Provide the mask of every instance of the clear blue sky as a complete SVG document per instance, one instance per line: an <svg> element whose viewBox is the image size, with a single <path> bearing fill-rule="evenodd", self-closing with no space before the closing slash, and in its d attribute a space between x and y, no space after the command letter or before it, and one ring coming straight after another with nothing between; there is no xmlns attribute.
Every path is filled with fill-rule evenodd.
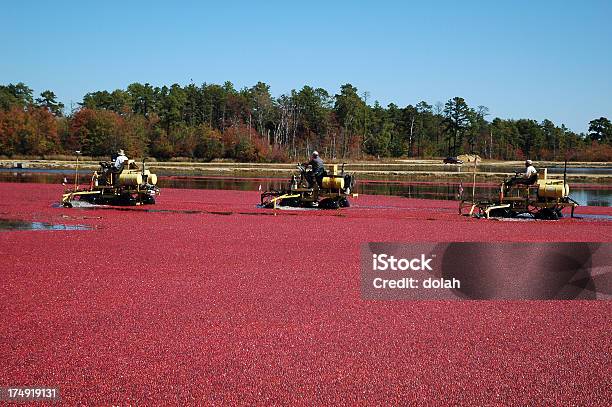
<svg viewBox="0 0 612 407"><path fill-rule="evenodd" d="M0 41L0 84L24 82L38 93L49 88L67 105L81 101L86 91L122 89L134 81L153 85L232 81L238 89L260 81L268 83L276 96L307 84L324 88L334 95L342 83L351 83L385 105L393 101L401 107L424 100L432 104L457 96L464 97L470 106L484 105L490 108L491 117L549 119L579 132L586 131L589 120L603 116L612 118L612 1L440 1L431 2L287 1L143 2L129 1L4 1L1 8Z"/></svg>

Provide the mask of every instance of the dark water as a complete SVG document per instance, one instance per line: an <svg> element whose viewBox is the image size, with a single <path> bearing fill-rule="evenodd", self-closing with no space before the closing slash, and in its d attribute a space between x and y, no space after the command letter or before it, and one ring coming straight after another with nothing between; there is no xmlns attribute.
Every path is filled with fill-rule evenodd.
<svg viewBox="0 0 612 407"><path fill-rule="evenodd" d="M451 200L457 199L458 193L458 182L448 182L442 181L429 183L417 182L406 182L394 180L382 181L358 181L355 192L361 194L389 195L416 198ZM168 177L160 176L158 184L160 188L216 189L229 190L258 191L261 185L261 191L284 188L287 184L287 178L243 178L221 177L194 177L186 176ZM65 177L69 185L74 182L74 171L66 170L54 170L50 171L34 170L5 170L0 170L0 182L25 182L61 184ZM581 205L596 206L612 206L612 185L583 186L579 184L570 184L570 196ZM493 185L477 185L475 192L476 198L485 198L497 195L499 186ZM91 172L86 170L79 172L79 182L86 182ZM464 183L464 196L471 198L472 189L470 184Z"/></svg>
<svg viewBox="0 0 612 407"><path fill-rule="evenodd" d="M45 222L33 222L20 220L6 219L0 218L0 232L6 230L32 230L36 231L51 230L89 230L93 228L83 225L76 225L54 224L49 223Z"/></svg>

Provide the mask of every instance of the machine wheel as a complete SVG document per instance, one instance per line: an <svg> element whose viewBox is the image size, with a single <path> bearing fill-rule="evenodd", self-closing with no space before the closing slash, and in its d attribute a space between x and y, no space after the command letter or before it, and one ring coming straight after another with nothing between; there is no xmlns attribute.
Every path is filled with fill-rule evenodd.
<svg viewBox="0 0 612 407"><path fill-rule="evenodd" d="M536 219L545 220L558 220L559 218L557 211L549 208L542 208L541 210L537 212L534 216Z"/></svg>
<svg viewBox="0 0 612 407"><path fill-rule="evenodd" d="M350 203L348 199L345 197L343 198L341 198L338 203L340 205L338 206L344 208L346 207L350 207Z"/></svg>
<svg viewBox="0 0 612 407"><path fill-rule="evenodd" d="M297 207L299 207L301 202L299 198L288 198L281 200L279 203L280 206Z"/></svg>
<svg viewBox="0 0 612 407"><path fill-rule="evenodd" d="M508 210L504 208L497 208L499 209L494 209L489 212L489 216L491 217L502 218L509 217L510 215Z"/></svg>
<svg viewBox="0 0 612 407"><path fill-rule="evenodd" d="M96 197L93 195L83 195L79 197L79 200L93 204L95 203Z"/></svg>
<svg viewBox="0 0 612 407"><path fill-rule="evenodd" d="M142 197L141 202L142 204L149 205L155 204L155 199L153 196L149 195L146 195Z"/></svg>
<svg viewBox="0 0 612 407"><path fill-rule="evenodd" d="M119 205L130 206L136 205L137 201L136 199L129 194L124 194L120 196L119 196L117 200L117 204Z"/></svg>
<svg viewBox="0 0 612 407"><path fill-rule="evenodd" d="M549 220L558 220L559 218L559 216L556 210L550 209L548 209L548 213L547 215Z"/></svg>
<svg viewBox="0 0 612 407"><path fill-rule="evenodd" d="M301 204L302 207L307 208L322 208L321 204L320 202L312 201L303 201Z"/></svg>
<svg viewBox="0 0 612 407"><path fill-rule="evenodd" d="M324 209L337 209L341 206L337 200L327 198L319 202L319 208Z"/></svg>

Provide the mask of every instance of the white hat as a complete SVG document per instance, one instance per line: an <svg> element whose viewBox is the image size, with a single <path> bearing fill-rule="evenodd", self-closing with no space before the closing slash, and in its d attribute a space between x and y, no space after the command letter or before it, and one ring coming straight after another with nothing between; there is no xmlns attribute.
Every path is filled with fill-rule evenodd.
<svg viewBox="0 0 612 407"><path fill-rule="evenodd" d="M123 149L119 149L118 154L120 155L124 155L125 154Z"/></svg>
<svg viewBox="0 0 612 407"><path fill-rule="evenodd" d="M526 165L532 165L532 161L528 159L528 160L525 161Z"/></svg>
<svg viewBox="0 0 612 407"><path fill-rule="evenodd" d="M314 156L319 156L319 153L317 151L313 151L312 154Z"/></svg>

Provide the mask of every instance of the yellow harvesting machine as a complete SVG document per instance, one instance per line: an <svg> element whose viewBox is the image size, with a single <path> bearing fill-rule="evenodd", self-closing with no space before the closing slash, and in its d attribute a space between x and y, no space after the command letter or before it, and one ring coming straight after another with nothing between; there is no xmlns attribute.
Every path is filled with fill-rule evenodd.
<svg viewBox="0 0 612 407"><path fill-rule="evenodd" d="M78 161L74 189L66 190L62 197L62 205L66 207L72 207L75 200L96 204L119 205L132 205L155 204L155 197L161 192L157 186L157 175L147 169L144 159L140 169L134 160L127 160L121 168L117 169L112 162L100 162L100 169L93 172L88 186L78 186Z"/></svg>
<svg viewBox="0 0 612 407"><path fill-rule="evenodd" d="M301 164L297 164L299 174L292 174L288 187L283 189L266 191L261 194L261 207L272 208L285 206L327 209L336 209L350 206L348 198L358 196L352 192L355 185L355 175L344 172L344 163L338 171L338 165L333 165L331 171L325 173L319 181L313 175L310 168L307 168Z"/></svg>
<svg viewBox="0 0 612 407"><path fill-rule="evenodd" d="M536 219L549 220L557 220L563 216L562 209L571 208L571 217L573 217L575 208L579 204L569 196L570 188L566 181L566 175L561 179L548 179L548 172L545 168L538 176L537 180L532 185L514 184L506 182L501 184L498 197L492 199L476 201L462 200L459 207L459 213L463 215L465 210L469 208L469 212L464 214L471 216L488 218L493 217L515 217L523 215L527 215Z"/></svg>

